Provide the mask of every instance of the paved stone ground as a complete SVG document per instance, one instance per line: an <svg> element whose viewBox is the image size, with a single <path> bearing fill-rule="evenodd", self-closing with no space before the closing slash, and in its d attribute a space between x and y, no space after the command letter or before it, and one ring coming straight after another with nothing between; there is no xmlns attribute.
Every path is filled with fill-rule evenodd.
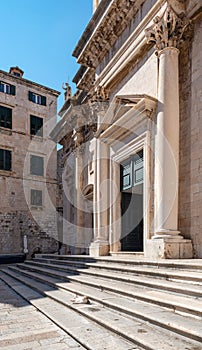
<svg viewBox="0 0 202 350"><path fill-rule="evenodd" d="M7 286L4 282L0 280L0 349L9 350L65 350L69 349L74 350L82 350L85 349L44 315L38 311Z"/></svg>

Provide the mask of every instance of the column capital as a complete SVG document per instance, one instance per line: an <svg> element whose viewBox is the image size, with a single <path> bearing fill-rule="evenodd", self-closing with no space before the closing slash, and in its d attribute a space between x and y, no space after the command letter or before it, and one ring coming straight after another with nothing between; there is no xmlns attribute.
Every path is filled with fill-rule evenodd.
<svg viewBox="0 0 202 350"><path fill-rule="evenodd" d="M145 34L147 39L147 43L155 43L157 51L162 50L168 47L178 48L181 42L185 39L186 35L190 29L191 21L187 19L184 12L179 13L179 14L175 12L171 5L167 5L166 9L161 17L156 16L153 21L153 25L145 30Z"/></svg>

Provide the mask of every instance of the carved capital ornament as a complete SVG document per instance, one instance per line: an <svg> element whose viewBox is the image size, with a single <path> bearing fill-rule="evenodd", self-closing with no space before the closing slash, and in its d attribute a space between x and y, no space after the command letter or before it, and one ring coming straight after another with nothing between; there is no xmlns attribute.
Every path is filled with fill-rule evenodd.
<svg viewBox="0 0 202 350"><path fill-rule="evenodd" d="M161 50L168 47L173 47L178 48L180 44L184 39L188 30L189 32L191 22L186 17L184 13L177 14L170 5L168 5L162 17L156 16L153 21L153 25L145 30L145 34L147 39L147 43L155 43L156 49Z"/></svg>

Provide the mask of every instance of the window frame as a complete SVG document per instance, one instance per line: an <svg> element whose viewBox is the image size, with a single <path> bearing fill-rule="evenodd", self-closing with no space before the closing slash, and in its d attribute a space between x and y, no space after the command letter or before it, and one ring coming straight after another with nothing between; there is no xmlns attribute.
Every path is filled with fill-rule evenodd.
<svg viewBox="0 0 202 350"><path fill-rule="evenodd" d="M41 208L43 205L43 191L38 189L31 189L30 192L30 205L33 207L37 207ZM39 195L40 193L40 199L39 197L40 202L39 204L37 197L37 193Z"/></svg>
<svg viewBox="0 0 202 350"><path fill-rule="evenodd" d="M16 86L5 82L4 81L0 81L0 92L10 95L14 95L12 96L16 95Z"/></svg>
<svg viewBox="0 0 202 350"><path fill-rule="evenodd" d="M39 176L44 177L44 157L42 156L31 154L30 157L30 175ZM37 165L37 160L39 161L40 159L41 163L41 169L40 166L38 168ZM38 171L37 173L36 169L40 169L42 171ZM35 164L32 163L35 162Z"/></svg>
<svg viewBox="0 0 202 350"><path fill-rule="evenodd" d="M34 92L30 91L28 91L28 100L36 104L43 105L41 106L45 106L47 105L46 102L46 96L38 94Z"/></svg>
<svg viewBox="0 0 202 350"><path fill-rule="evenodd" d="M34 137L34 136L38 137L43 138L43 128L44 124L43 122L43 118L35 115L30 114L30 136ZM37 127L37 122L41 121L42 126L38 125ZM36 131L33 131L34 130Z"/></svg>
<svg viewBox="0 0 202 350"><path fill-rule="evenodd" d="M1 148L0 149L0 171L7 171L11 172L12 170L12 151L7 149ZM1 168L1 163L3 163L3 165ZM9 154L9 158L8 160L8 156ZM7 154L7 158L6 156ZM8 165L9 163L9 167Z"/></svg>
<svg viewBox="0 0 202 350"><path fill-rule="evenodd" d="M0 105L0 128L4 128L7 129L12 130L12 108L7 107ZM3 121L3 115L4 117L4 124L6 125L2 125ZM4 111L7 113L3 114L3 112Z"/></svg>

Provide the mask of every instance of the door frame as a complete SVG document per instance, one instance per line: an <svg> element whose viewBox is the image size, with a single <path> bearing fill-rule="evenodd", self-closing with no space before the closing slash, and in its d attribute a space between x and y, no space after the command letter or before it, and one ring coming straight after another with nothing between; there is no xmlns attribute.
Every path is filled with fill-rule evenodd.
<svg viewBox="0 0 202 350"><path fill-rule="evenodd" d="M121 251L121 245L120 241L121 237L121 202L120 179L120 164L131 156L136 154L138 151L143 150L144 164L144 170L143 193L143 215L144 219L143 240L143 252L145 252L146 244L147 240L150 239L150 225L151 227L150 219L151 197L151 165L150 167L151 159L150 135L150 131L147 131L142 134L130 142L126 145L117 150L115 154L111 154L110 175L111 182L110 187L110 230L109 234L110 240L110 252L116 252Z"/></svg>

